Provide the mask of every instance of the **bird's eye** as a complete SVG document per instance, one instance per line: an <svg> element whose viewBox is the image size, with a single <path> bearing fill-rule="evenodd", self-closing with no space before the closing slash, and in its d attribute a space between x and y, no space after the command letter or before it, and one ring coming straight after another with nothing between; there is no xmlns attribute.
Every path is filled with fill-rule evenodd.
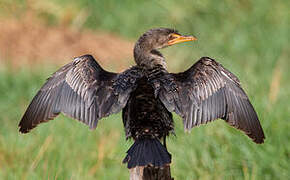
<svg viewBox="0 0 290 180"><path fill-rule="evenodd" d="M170 35L169 38L169 40L172 40L176 38L174 35Z"/></svg>

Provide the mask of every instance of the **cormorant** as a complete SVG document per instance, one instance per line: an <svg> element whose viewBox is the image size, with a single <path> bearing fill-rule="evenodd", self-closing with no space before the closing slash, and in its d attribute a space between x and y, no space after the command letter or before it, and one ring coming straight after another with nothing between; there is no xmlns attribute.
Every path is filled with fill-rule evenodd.
<svg viewBox="0 0 290 180"><path fill-rule="evenodd" d="M203 57L187 70L180 73L169 73L166 68L166 62L164 56L157 50L162 48L183 42L197 40L192 36L183 36L175 30L166 28L157 28L145 32L138 40L134 48L134 58L137 65L130 68L121 73L108 72L99 65L91 55L80 56L58 70L51 76L41 88L31 102L19 124L20 132L27 133L39 124L52 119L61 113L87 124L91 129L95 129L99 119L122 110L122 118L127 138L133 138L134 143L127 152L124 162L128 162L128 168L147 165L162 166L171 162L171 156L167 150L165 142L166 137L174 131L172 112L176 113L182 117L185 131L194 127L218 119L222 119L232 126L244 132L256 143L263 143L265 137L256 113L237 77L212 58ZM160 143L163 138L163 145Z"/></svg>

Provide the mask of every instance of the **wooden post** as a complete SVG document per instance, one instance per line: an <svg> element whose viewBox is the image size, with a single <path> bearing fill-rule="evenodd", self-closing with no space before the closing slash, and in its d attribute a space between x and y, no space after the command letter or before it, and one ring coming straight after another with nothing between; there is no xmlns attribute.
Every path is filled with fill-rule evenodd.
<svg viewBox="0 0 290 180"><path fill-rule="evenodd" d="M162 167L146 166L138 166L134 168L129 169L130 173L130 180L174 180L171 176L170 168L170 164L169 164Z"/></svg>

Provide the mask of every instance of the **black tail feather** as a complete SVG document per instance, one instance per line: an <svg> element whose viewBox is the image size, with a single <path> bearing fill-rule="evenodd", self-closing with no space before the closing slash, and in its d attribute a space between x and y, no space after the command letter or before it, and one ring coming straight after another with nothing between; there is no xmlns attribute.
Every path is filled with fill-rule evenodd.
<svg viewBox="0 0 290 180"><path fill-rule="evenodd" d="M165 165L171 163L171 156L170 154L165 147L161 144L159 140L155 139L151 139L147 138L149 139L140 139L135 141L134 143L127 152L127 156L124 158L123 163L128 163L128 169L133 168L137 166L145 166L147 165L156 166L160 167Z"/></svg>

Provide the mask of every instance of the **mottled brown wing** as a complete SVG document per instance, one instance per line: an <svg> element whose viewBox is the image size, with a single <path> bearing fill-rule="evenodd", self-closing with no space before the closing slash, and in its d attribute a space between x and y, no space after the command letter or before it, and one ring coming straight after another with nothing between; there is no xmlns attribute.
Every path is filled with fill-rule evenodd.
<svg viewBox="0 0 290 180"><path fill-rule="evenodd" d="M135 88L135 82L138 77L138 69L134 68L134 67L120 74L108 72L101 68L101 67L90 54L75 58L71 63L64 66L54 73L41 88L33 99L26 111L19 124L20 132L25 133L29 132L32 128L36 127L39 123L45 122L54 118L61 112L68 116L78 120L90 126L91 129L96 128L99 119L101 118L120 111L125 105L129 97L130 92Z"/></svg>
<svg viewBox="0 0 290 180"><path fill-rule="evenodd" d="M265 137L257 115L246 94L241 87L238 78L213 59L207 57L203 57L190 68L186 71L178 74L168 74L170 79L175 82L176 90L173 90L165 85L161 89L159 95L160 98L169 111L174 111L182 117L185 130L189 130L193 127L198 125L207 123L220 118L223 119L232 126L244 132L257 143L263 143Z"/></svg>

